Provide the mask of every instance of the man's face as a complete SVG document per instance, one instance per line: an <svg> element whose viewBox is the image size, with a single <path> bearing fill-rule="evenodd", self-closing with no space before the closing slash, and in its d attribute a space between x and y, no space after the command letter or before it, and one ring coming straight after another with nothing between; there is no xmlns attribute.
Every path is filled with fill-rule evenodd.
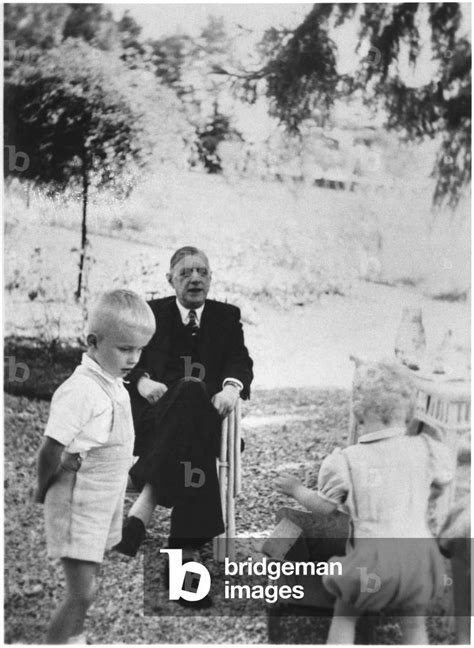
<svg viewBox="0 0 474 648"><path fill-rule="evenodd" d="M207 262L203 256L197 254L195 255L188 255L183 258L176 264L171 272L167 274L168 281L175 291L178 299L182 306L189 309L196 309L203 305L209 291L212 275Z"/></svg>

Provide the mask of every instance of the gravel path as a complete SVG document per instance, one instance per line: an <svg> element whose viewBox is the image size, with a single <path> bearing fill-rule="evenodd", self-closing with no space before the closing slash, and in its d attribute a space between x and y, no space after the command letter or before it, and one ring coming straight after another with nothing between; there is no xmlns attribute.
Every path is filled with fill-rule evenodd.
<svg viewBox="0 0 474 648"><path fill-rule="evenodd" d="M338 436L344 444L348 415L348 394L343 390L300 390L255 391L251 404L244 403L243 422L246 438L246 448L243 458L243 492L236 502L236 527L238 535L264 536L274 527L276 510L289 503L287 498L274 492L272 482L277 468L285 468L303 476L316 471L323 457L335 446ZM41 507L29 503L29 493L34 481L36 453L48 412L48 403L5 395L5 501L5 642L10 643L38 643L42 641L51 611L63 585L58 564L46 558ZM93 643L205 643L233 643L258 644L267 642L267 619L263 606L261 617L230 616L193 619L180 616L152 617L143 615L143 553L136 559L129 559L112 552L104 563L101 587L98 600L91 610L87 624L88 635ZM324 643L324 628L289 619L280 625L281 640L290 643ZM158 510L148 536L148 546L163 545L169 513L165 510ZM451 636L449 619L430 618L430 632L433 643L449 643ZM397 626L388 619L377 631L377 643L399 643Z"/></svg>

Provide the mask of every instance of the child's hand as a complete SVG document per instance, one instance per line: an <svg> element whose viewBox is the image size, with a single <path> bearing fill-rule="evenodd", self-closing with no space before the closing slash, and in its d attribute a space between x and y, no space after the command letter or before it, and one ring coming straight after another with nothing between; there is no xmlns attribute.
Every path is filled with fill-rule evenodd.
<svg viewBox="0 0 474 648"><path fill-rule="evenodd" d="M300 480L287 473L281 473L275 481L275 486L278 491L284 494L294 497L294 494L297 487L301 485Z"/></svg>

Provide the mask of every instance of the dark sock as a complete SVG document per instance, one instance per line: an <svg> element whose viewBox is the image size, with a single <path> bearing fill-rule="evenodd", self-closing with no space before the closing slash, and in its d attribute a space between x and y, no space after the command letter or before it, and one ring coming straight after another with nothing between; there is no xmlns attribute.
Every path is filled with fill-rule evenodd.
<svg viewBox="0 0 474 648"><path fill-rule="evenodd" d="M112 549L130 557L135 557L141 544L145 538L146 534L146 530L142 520L134 516L129 516L125 522L122 531L122 540Z"/></svg>

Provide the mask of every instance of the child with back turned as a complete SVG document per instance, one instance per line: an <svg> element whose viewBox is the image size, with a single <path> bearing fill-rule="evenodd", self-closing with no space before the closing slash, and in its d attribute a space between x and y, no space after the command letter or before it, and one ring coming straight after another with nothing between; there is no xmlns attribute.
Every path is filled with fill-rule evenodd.
<svg viewBox="0 0 474 648"><path fill-rule="evenodd" d="M280 475L276 483L277 490L293 497L313 513L329 514L342 506L351 517L352 535L347 544L345 557L330 558L342 562L342 575L323 576L323 585L337 598L328 639L329 644L354 644L356 619L362 614L387 609L398 610L404 643L419 644L428 643L424 617L428 605L442 589L444 566L437 545L428 527L428 504L430 497L436 497L451 479L450 450L425 432L415 436L406 436L406 426L412 414L414 387L405 367L389 362L367 363L356 361L352 406L358 429L358 442L341 450L337 449L323 461L318 477L318 493L307 488L291 475Z"/></svg>
<svg viewBox="0 0 474 648"><path fill-rule="evenodd" d="M155 329L155 320L151 310L142 298L129 290L113 290L101 294L90 315L87 328L87 352L74 372L58 389L53 396L49 418L38 460L38 482L34 500L44 504L48 556L61 559L66 581L65 597L53 615L45 642L54 644L86 643L82 635L87 611L94 599L99 568L105 552L121 539L123 503L128 474L132 461L134 434L129 397L122 380L137 363L142 349L149 341Z"/></svg>

